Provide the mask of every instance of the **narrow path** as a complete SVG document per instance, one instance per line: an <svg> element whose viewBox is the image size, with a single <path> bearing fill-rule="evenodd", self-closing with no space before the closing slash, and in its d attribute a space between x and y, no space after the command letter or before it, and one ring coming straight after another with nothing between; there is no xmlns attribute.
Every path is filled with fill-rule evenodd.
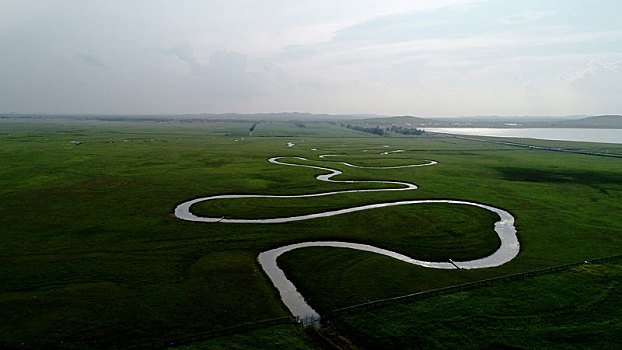
<svg viewBox="0 0 622 350"><path fill-rule="evenodd" d="M326 217L360 211L392 206L440 203L475 206L496 213L500 220L495 223L494 230L500 238L501 246L492 254L483 258L466 261L431 262L418 260L399 253L368 245L355 243L332 241L316 241L293 244L269 250L259 254L258 261L274 285L279 291L281 298L288 309L305 324L319 324L320 315L308 304L277 264L277 260L280 255L293 250L308 247L329 247L353 249L381 254L408 263L430 268L447 269L467 269L486 268L499 266L513 259L518 254L520 247L514 225L514 217L505 210L480 203L447 199L423 200L412 200L378 203L310 214L287 217L256 219L228 219L224 217L203 217L193 214L190 209L195 203L219 199L246 198L298 198L328 196L346 193L360 192L405 191L417 189L417 185L407 182L372 180L361 181L355 180L333 180L332 177L342 174L340 170L324 167L283 162L284 159L310 161L301 157L274 157L267 160L274 164L310 168L327 171L329 173L316 176L316 180L337 183L376 183L397 185L393 188L348 190L296 195L221 195L197 198L180 204L175 208L175 215L182 220L211 223L246 223L265 224L282 223ZM354 165L346 162L335 162L351 167L373 169L390 169L416 167L435 165L436 161L426 160L426 163L389 167L367 167ZM384 155L392 152L383 152Z"/></svg>

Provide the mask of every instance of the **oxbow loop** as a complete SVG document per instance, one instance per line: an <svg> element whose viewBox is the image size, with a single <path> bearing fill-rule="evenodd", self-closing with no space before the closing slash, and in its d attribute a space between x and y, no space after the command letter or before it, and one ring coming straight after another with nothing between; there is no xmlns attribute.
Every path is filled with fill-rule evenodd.
<svg viewBox="0 0 622 350"><path fill-rule="evenodd" d="M452 205L466 205L478 207L496 213L500 220L495 223L494 230L500 238L501 244L497 251L486 257L467 261L434 262L418 260L392 251L363 244L333 241L322 241L302 242L272 249L259 254L258 261L274 285L278 289L283 302L297 319L304 324L319 324L320 316L305 300L285 274L277 265L276 261L279 256L292 250L308 247L335 247L352 249L384 255L408 263L430 268L445 269L469 269L486 268L499 266L515 258L520 248L514 224L514 217L505 210L480 203L447 199L421 200L412 200L378 203L310 214L287 217L256 219L232 219L224 217L204 217L193 214L190 209L196 203L218 199L249 198L303 198L336 195L346 193L363 192L405 191L417 189L417 185L407 182L376 180L334 180L333 177L342 174L341 170L311 165L285 162L286 159L302 161L310 161L302 157L273 157L267 160L272 164L319 169L329 173L316 176L317 181L354 184L364 183L393 184L393 188L347 190L298 195L220 195L198 198L179 204L175 210L175 216L183 220L198 222L233 224L237 223L256 224L272 224L306 220L344 214L359 211L394 206L436 203L444 203ZM368 169L395 169L436 165L438 162L424 159L424 163L385 167L358 166L347 162L326 162L337 163L350 167ZM385 155L398 152L405 152L402 150L381 152ZM327 154L318 157L322 158L340 156Z"/></svg>

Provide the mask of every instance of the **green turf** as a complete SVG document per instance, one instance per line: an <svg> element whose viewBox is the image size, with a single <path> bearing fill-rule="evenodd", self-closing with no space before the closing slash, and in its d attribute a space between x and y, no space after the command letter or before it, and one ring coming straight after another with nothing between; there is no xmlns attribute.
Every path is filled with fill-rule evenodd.
<svg viewBox="0 0 622 350"><path fill-rule="evenodd" d="M425 151L426 156L439 161L438 165L409 171L402 179L411 180L421 186L410 195L422 198L455 198L485 203L508 210L515 216L521 248L519 256L511 262L498 268L458 272L433 270L398 262L371 254L345 251L341 252L331 248L317 248L293 251L281 257L280 262L296 282L302 285L304 294L310 298L312 305L321 310L328 310L356 303L485 278L622 252L622 196L622 166L619 159L550 152L500 148L489 144L451 139L412 141L414 145L438 145L438 151ZM407 225L405 221L401 228L412 229L414 237L427 236L427 225ZM379 212L350 215L362 220ZM423 152L411 148L409 152L419 155ZM444 147L452 143L455 148L450 150ZM405 193L393 193L393 197L400 197ZM465 254L467 248L456 248ZM464 247L474 247L472 241ZM415 249L414 244L409 244L411 251ZM457 258L452 252L448 257ZM419 209L413 206L413 213ZM478 249L486 249L482 244Z"/></svg>
<svg viewBox="0 0 622 350"><path fill-rule="evenodd" d="M176 347L172 347L169 349L190 350L201 350L205 349L216 350L220 349L224 350L235 349L264 349L268 350L277 349L294 349L298 350L325 349L331 349L329 345L319 337L312 329L294 325L282 325L278 326L272 326L267 328L249 331L237 334L220 337L205 341L192 343L188 345Z"/></svg>
<svg viewBox="0 0 622 350"><path fill-rule="evenodd" d="M444 137L384 138L348 130L332 124L307 123L304 129L286 122L260 124L252 137L247 133L251 123L227 122L189 124L57 121L21 122L0 120L0 341L81 344L92 348L155 341L289 315L255 259L259 252L290 243L321 239L337 239L376 245L425 260L466 259L487 255L499 244L492 230L493 217L485 210L455 205L417 205L374 210L286 224L264 225L201 224L181 221L171 216L176 205L191 198L222 194L294 194L381 187L371 184L336 184L317 181L320 170L270 164L267 159L273 156L299 156L311 159L307 164L322 164L345 171L338 179L409 181L421 186L415 191L362 193L316 198L310 201L243 200L214 202L198 210L219 215L275 216L371 203L413 199L458 199L484 203L505 209L515 214L522 250L516 259L500 268L468 271L442 271L413 266L370 254L341 249L313 248L290 252L279 260L315 309L329 310L358 302L539 268L622 251L622 168L618 159L537 151ZM363 165L392 166L418 162L427 158L439 161L437 166L381 170L352 168L333 162L339 160ZM323 151L344 154L326 162L317 162ZM406 150L383 157L377 153L398 149Z"/></svg>
<svg viewBox="0 0 622 350"><path fill-rule="evenodd" d="M583 265L564 272L530 278L521 281L503 282L473 290L391 305L380 308L338 315L332 324L356 344L366 349L537 349L599 349L616 348L619 344L619 336L622 331L622 288L622 264L617 261L598 265Z"/></svg>
<svg viewBox="0 0 622 350"><path fill-rule="evenodd" d="M622 144L602 143L578 142L547 140L536 139L514 138L481 137L476 138L486 139L505 142L509 141L521 144L543 147L548 147L572 150L585 150L595 152L600 152L612 154L622 155Z"/></svg>

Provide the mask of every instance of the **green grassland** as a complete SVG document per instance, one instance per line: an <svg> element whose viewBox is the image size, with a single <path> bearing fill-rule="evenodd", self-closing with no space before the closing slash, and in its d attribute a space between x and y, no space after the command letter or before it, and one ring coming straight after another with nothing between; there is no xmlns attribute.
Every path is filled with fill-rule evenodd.
<svg viewBox="0 0 622 350"><path fill-rule="evenodd" d="M515 260L498 268L466 271L443 271L409 265L373 254L332 248L310 248L289 252L278 260L313 307L322 312L361 302L622 252L622 164L618 159L530 150L447 137L379 137L325 123L307 123L303 128L287 122L260 123L250 136L250 123L228 122L190 124L107 122L21 122L1 120L0 129L0 340L14 342L72 344L88 347L105 347L138 344L289 315L255 259L259 252L293 242L333 239L376 245L424 260L465 260L487 255L499 245L491 226L496 219L485 210L465 206L432 204L393 207L286 224L258 225L201 224L178 220L171 214L177 204L193 198L223 194L301 194L363 188L381 188L387 185L326 183L314 180L321 170L270 164L267 159L274 156L301 156L310 160L290 162L335 168L345 172L334 179L411 181L421 187L413 191L355 193L302 200L246 199L209 201L196 206L196 211L208 215L234 217L276 217L365 204L410 199L460 199L504 208L514 214L522 250ZM270 337L269 327L258 337L267 344L281 337L316 347L301 331L281 329ZM421 162L427 158L440 162L433 166L382 170L351 168L336 162L343 161L365 166L394 166ZM375 320L348 334L365 345ZM317 155L326 153L343 154L321 162ZM597 282L594 288L605 291L610 284ZM383 156L378 153L398 149L406 151ZM505 288L508 294L521 287L513 284ZM610 273L612 279L620 281L620 274Z"/></svg>
<svg viewBox="0 0 622 350"><path fill-rule="evenodd" d="M483 139L508 142L508 141L523 144L541 147L545 147L558 148L570 150L585 150L595 152L599 152L622 155L622 144L602 143L576 142L565 141L545 140L536 139L512 138L480 137Z"/></svg>
<svg viewBox="0 0 622 350"><path fill-rule="evenodd" d="M484 348L543 349L575 348L592 349L616 348L619 344L619 336L622 331L622 321L620 313L622 306L622 265L619 260L611 263L581 265L568 271L535 277L525 280L500 283L468 291L419 300L415 302L396 304L376 309L340 315L333 321L333 325L364 349L403 349L407 348L430 349L480 349Z"/></svg>
<svg viewBox="0 0 622 350"><path fill-rule="evenodd" d="M190 344L185 346L173 347L170 349L189 350L197 350L208 349L212 350L247 349L263 349L267 350L280 349L294 349L301 350L324 349L334 349L326 341L319 337L315 331L309 327L305 328L294 325L279 325L250 331L232 335L220 337Z"/></svg>

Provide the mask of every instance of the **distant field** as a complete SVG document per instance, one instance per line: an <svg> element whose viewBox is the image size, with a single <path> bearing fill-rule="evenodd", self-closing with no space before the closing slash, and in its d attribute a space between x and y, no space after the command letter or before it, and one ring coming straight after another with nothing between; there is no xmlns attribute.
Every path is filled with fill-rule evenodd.
<svg viewBox="0 0 622 350"><path fill-rule="evenodd" d="M302 200L251 199L221 200L196 206L198 214L238 217L276 217L372 203L411 199L458 199L484 203L508 210L515 216L522 251L516 259L498 268L467 271L443 271L414 266L367 253L331 248L307 248L287 253L278 261L313 307L320 312L372 300L622 252L622 159L530 150L445 137L380 137L326 123L305 123L304 128L289 122L260 123L250 134L251 123L231 122L178 124L77 121L25 122L0 121L0 341L36 344L76 344L87 347L108 347L145 343L289 315L255 259L259 252L293 242L333 239L377 245L422 259L457 260L486 256L499 245L491 225L496 219L483 209L434 204L387 208L286 224L256 225L203 224L180 221L171 214L177 204L196 197L223 194L299 194L359 188L380 188L377 184L332 184L315 180L321 170L274 165L266 160L273 156L298 156L310 159L303 164L322 165L344 171L338 179L410 181L420 186L416 191L359 193ZM516 297L512 308L530 307L529 315L551 312L544 303L532 302L541 292L553 299L580 300L589 293L603 296L611 329L619 329L621 313L612 298L621 279L618 265L614 263L549 277L527 280L470 292L473 297L464 307L446 303L452 296L426 300L426 304L392 306L338 319L336 329L355 343L370 347L374 337L387 337L387 347L406 344L386 334L399 335L430 316L429 309L439 308L439 315L476 313L450 323L435 321L437 333L412 332L413 344L421 339L427 345L449 333L456 340L466 333L483 337L492 321L483 322L481 331L460 324L477 321L486 314L486 294L526 295L526 306ZM283 347L315 348L327 345L311 332L288 325L256 331L256 345L245 335L222 337L189 348L226 348L228 343L270 348L278 336ZM375 170L352 168L335 162L343 161L370 166L395 166L432 159L440 163L429 167ZM516 331L553 338L549 319L524 325L510 324ZM579 338L599 334L602 325L589 323L576 329ZM577 287L576 299L560 291L562 286ZM318 154L342 154L319 162ZM577 338L557 337L560 342L573 343ZM405 152L383 155L379 153L400 148ZM387 318L403 320L382 326ZM519 345L518 335L507 344ZM583 281L593 281L583 292ZM509 308L497 315L511 315ZM609 342L605 331L602 344ZM597 149L609 146L588 145Z"/></svg>

